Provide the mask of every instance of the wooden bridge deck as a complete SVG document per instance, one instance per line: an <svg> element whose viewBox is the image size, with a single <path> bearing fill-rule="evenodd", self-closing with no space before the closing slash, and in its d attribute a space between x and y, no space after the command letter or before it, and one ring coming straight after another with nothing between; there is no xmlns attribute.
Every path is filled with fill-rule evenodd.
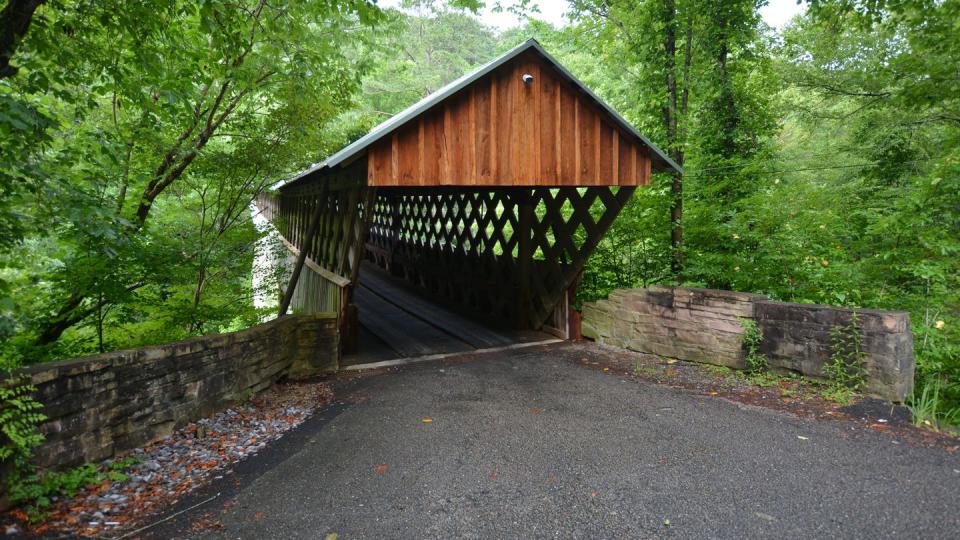
<svg viewBox="0 0 960 540"><path fill-rule="evenodd" d="M555 339L552 335L535 331L507 331L495 329L431 301L403 281L392 277L373 265L362 264L358 285L354 291L354 303L357 307L361 330L359 336L357 353L343 356L343 364L350 365L399 358L471 351Z"/></svg>

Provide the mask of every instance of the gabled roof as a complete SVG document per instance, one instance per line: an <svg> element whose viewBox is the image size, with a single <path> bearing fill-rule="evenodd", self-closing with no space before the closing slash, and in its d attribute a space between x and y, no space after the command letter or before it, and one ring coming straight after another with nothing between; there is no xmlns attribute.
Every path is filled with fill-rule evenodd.
<svg viewBox="0 0 960 540"><path fill-rule="evenodd" d="M628 133L638 138L650 149L654 170L663 172L671 170L682 173L683 169L647 138L638 131L580 81L553 57L543 49L535 39L531 38L496 58L446 85L375 127L368 133L324 160L301 172L286 182L288 184L299 180L313 173L347 164L362 154L373 144L390 135L434 106L528 50L535 51L552 65L560 73L609 115L616 125Z"/></svg>

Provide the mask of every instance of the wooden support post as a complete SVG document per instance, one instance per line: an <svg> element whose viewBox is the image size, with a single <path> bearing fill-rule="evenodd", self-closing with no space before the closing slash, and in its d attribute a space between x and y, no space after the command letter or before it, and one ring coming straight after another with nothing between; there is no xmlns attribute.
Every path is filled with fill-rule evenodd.
<svg viewBox="0 0 960 540"><path fill-rule="evenodd" d="M516 326L522 330L529 326L530 313L532 304L531 289L531 269L533 261L532 225L534 217L534 210L533 199L529 190L523 190L519 195L517 203L518 213L518 230L514 232L518 235L518 305Z"/></svg>
<svg viewBox="0 0 960 540"><path fill-rule="evenodd" d="M324 186L317 201L317 206L311 219L306 235L301 242L300 250L289 282L281 302L278 312L278 316L281 317L286 315L304 264L309 254L310 247L313 245L313 239L317 232L327 204L326 197L326 183Z"/></svg>
<svg viewBox="0 0 960 540"><path fill-rule="evenodd" d="M573 280L567 290L567 303L568 307L567 312L567 340L577 341L582 339L581 326L581 312L575 309L576 296L583 277L583 270L581 269Z"/></svg>
<svg viewBox="0 0 960 540"><path fill-rule="evenodd" d="M354 238L354 244L350 250L352 252L347 254L350 259L350 273L349 278L353 284L358 283L358 278L360 265L364 257L365 250L365 246L368 240L369 233L376 209L377 199L377 189L374 187L366 187L361 190L361 199L363 202L363 214L362 219L355 222L353 227L359 227Z"/></svg>
<svg viewBox="0 0 960 540"><path fill-rule="evenodd" d="M370 187L362 187L359 191L359 199L363 201L363 214L362 219L355 215L351 219L350 230L352 245L348 246L344 256L348 263L350 284L342 289L343 299L343 307L341 315L341 352L349 354L356 352L359 340L359 319L358 308L353 302L353 292L355 287L360 286L358 281L360 267L368 234L375 210L376 200L376 188ZM359 201L351 211L358 212Z"/></svg>

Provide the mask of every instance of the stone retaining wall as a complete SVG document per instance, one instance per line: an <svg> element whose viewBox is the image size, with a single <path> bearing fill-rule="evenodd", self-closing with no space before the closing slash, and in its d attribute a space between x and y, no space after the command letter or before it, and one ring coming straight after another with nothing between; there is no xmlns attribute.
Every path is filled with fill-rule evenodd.
<svg viewBox="0 0 960 540"><path fill-rule="evenodd" d="M284 317L238 332L200 337L184 341L32 366L19 371L30 376L38 390L34 398L44 404L43 412L49 419L40 427L47 440L35 451L35 463L42 467L64 467L106 459L121 451L133 448L164 438L186 423L213 413L270 386L283 377L299 378L338 368L337 320L334 314L311 314Z"/></svg>
<svg viewBox="0 0 960 540"><path fill-rule="evenodd" d="M760 348L772 368L797 372L812 377L822 377L822 366L829 361L832 351L830 329L848 325L853 310L829 306L776 302L762 295L726 291L653 286L645 289L614 290L605 300L583 304L582 330L583 336L599 342L651 354L741 369L745 367L742 319L754 320L763 336ZM863 333L863 350L866 354L867 392L892 401L902 402L912 392L914 367L909 315L905 312L857 309Z"/></svg>

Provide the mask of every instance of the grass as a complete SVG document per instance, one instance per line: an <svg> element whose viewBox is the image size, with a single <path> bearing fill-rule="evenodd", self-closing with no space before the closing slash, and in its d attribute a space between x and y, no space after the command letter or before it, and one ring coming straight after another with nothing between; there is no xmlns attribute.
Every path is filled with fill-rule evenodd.
<svg viewBox="0 0 960 540"><path fill-rule="evenodd" d="M722 365L702 364L700 365L704 370L712 373L721 374L729 374L733 372L731 368Z"/></svg>
<svg viewBox="0 0 960 540"><path fill-rule="evenodd" d="M942 389L942 380L938 377L929 377L918 395L916 387L908 402L913 418L914 425L921 427L927 427L937 431L949 424L956 424L960 419L960 409L943 410Z"/></svg>
<svg viewBox="0 0 960 540"><path fill-rule="evenodd" d="M662 372L656 368L646 365L638 361L634 368L634 373L635 375L652 377L657 375Z"/></svg>
<svg viewBox="0 0 960 540"><path fill-rule="evenodd" d="M784 380L781 376L767 371L749 374L748 374L747 379L752 385L760 387L766 387L766 388L779 386L781 381Z"/></svg>

